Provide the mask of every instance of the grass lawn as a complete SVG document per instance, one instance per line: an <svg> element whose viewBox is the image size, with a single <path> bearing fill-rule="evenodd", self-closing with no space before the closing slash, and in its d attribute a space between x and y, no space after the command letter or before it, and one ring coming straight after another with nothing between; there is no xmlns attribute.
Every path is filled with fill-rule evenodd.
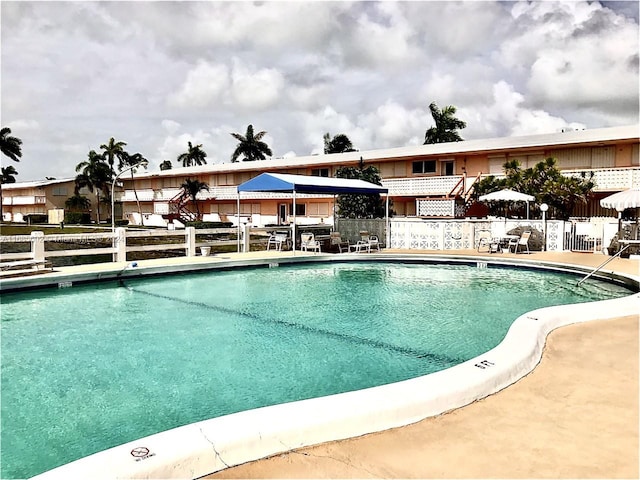
<svg viewBox="0 0 640 480"><path fill-rule="evenodd" d="M0 226L0 235L29 235L33 231L43 231L45 235L54 234L65 234L88 233L96 233L102 231L110 231L110 226L100 227L77 225L66 226L62 229L59 224L51 225L30 225L6 223L2 223Z"/></svg>

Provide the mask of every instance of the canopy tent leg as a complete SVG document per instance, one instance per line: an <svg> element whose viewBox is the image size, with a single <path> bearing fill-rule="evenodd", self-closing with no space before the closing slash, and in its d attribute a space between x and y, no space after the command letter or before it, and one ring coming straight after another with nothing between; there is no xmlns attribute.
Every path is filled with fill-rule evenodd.
<svg viewBox="0 0 640 480"><path fill-rule="evenodd" d="M237 229L237 252L240 253L240 244L241 246L240 238L241 234L240 219L240 195L238 191L237 198L237 216L238 220Z"/></svg>
<svg viewBox="0 0 640 480"><path fill-rule="evenodd" d="M389 211L389 196L387 193L386 197L385 210L385 245L387 249L390 248L390 232Z"/></svg>
<svg viewBox="0 0 640 480"><path fill-rule="evenodd" d="M293 256L295 256L296 244L296 192L297 191L293 190L293 216L292 237L292 244Z"/></svg>

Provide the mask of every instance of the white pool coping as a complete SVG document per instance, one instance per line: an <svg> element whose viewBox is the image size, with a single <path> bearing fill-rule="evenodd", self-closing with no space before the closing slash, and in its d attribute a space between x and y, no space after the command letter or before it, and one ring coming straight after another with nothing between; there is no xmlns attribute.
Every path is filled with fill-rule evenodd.
<svg viewBox="0 0 640 480"><path fill-rule="evenodd" d="M489 352L449 369L413 379L357 391L260 408L206 420L145 437L86 457L33 477L42 480L80 478L105 479L119 478L144 479L157 478L170 479L197 478L233 466L303 447L408 425L471 403L501 390L531 372L540 361L547 335L556 328L574 323L636 315L640 312L640 293L618 299L543 308L529 312L517 318L500 344ZM557 269L589 272L589 268L554 263L547 266ZM638 277L617 273L616 278L625 278L637 285ZM514 260L489 264L533 264ZM407 258L403 255L386 255L384 259ZM473 258L463 257L466 263L473 262ZM245 266L255 262L240 262ZM422 256L410 255L411 260Z"/></svg>

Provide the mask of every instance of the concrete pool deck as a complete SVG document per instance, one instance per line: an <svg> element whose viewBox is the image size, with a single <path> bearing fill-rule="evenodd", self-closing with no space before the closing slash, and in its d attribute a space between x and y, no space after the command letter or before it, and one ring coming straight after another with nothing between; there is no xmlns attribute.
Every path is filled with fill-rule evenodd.
<svg viewBox="0 0 640 480"><path fill-rule="evenodd" d="M549 336L541 363L530 373L513 385L474 403L406 426L350 439L296 450L224 470L205 478L363 478L367 477L426 478L548 477L552 478L621 477L638 477L638 314L621 318L571 325L555 331ZM247 265L256 260L285 258L287 253L253 252L248 254L224 254L220 256L140 261L138 267L159 273L218 262ZM64 282L66 278L113 278L113 274L127 270L130 264L104 264L100 265L59 268L57 272L27 277L32 279L49 277ZM608 258L601 255L566 253L535 253L530 255L516 255L519 261L549 264L564 264L594 268ZM437 256L481 257L493 262L508 261L512 254L479 255L474 251L425 252L421 251L386 251L391 254L427 254ZM640 270L639 260L616 259L603 268L607 272L622 272L638 278Z"/></svg>

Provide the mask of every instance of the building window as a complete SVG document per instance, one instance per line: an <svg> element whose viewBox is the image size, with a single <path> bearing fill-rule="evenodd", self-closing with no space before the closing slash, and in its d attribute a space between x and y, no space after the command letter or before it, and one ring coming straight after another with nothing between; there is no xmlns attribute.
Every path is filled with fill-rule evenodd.
<svg viewBox="0 0 640 480"><path fill-rule="evenodd" d="M296 203L295 214L297 216L306 216L306 204L302 203ZM293 211L293 204L290 204L289 209L289 211Z"/></svg>
<svg viewBox="0 0 640 480"><path fill-rule="evenodd" d="M428 161L414 161L412 165L412 174L417 174L436 173L436 160L430 160Z"/></svg>
<svg viewBox="0 0 640 480"><path fill-rule="evenodd" d="M329 177L329 168L320 168L316 169L312 169L311 171L311 175L314 176L325 177Z"/></svg>
<svg viewBox="0 0 640 480"><path fill-rule="evenodd" d="M52 195L55 196L68 196L68 191L67 187L53 187L52 191Z"/></svg>
<svg viewBox="0 0 640 480"><path fill-rule="evenodd" d="M446 176L450 176L454 175L454 162L444 162L443 169L445 171L442 173Z"/></svg>

